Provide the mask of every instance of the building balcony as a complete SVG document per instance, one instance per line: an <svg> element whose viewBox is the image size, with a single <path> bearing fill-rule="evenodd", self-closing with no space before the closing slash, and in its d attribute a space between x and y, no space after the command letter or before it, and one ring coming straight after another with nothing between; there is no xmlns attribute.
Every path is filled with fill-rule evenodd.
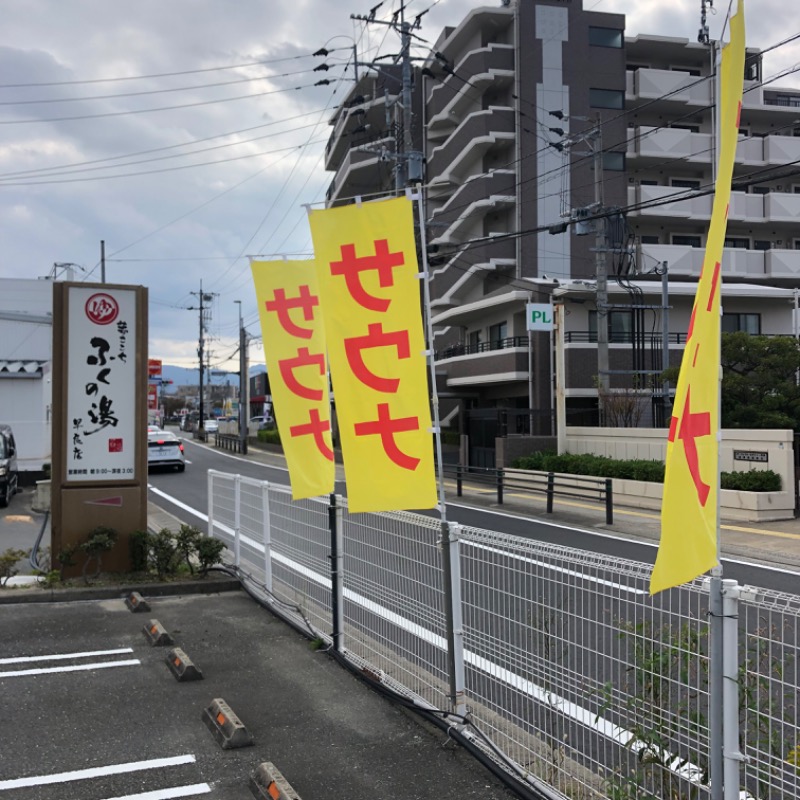
<svg viewBox="0 0 800 800"><path fill-rule="evenodd" d="M350 148L354 145L363 143L364 139L370 137L375 138L386 129L386 106L387 98L382 95L373 100L367 101L360 105L349 108L342 108L335 120L334 125L325 148L325 169L329 171L336 170ZM356 133L352 133L362 127L367 129ZM390 103L395 99L391 94L388 99Z"/></svg>
<svg viewBox="0 0 800 800"><path fill-rule="evenodd" d="M800 279L800 250L780 250L775 249L764 252L766 278L773 281L781 281L788 282L792 287L797 286Z"/></svg>
<svg viewBox="0 0 800 800"><path fill-rule="evenodd" d="M445 80L434 87L430 93L427 110L429 122L434 131L442 131L441 135L454 128L455 124L452 120L457 118L459 111L463 111L465 101L474 102L475 94L498 82L513 80L514 72L514 45L490 44L467 54L455 67L455 74L449 74ZM465 85L463 78L457 76L469 76L469 86Z"/></svg>
<svg viewBox="0 0 800 800"><path fill-rule="evenodd" d="M365 151L354 149L349 150L341 161L335 175L334 179L329 186L326 197L328 204L333 205L343 199L353 197L362 194L370 194L383 188L390 189L391 176L384 181L385 187L375 178L382 157L376 151L382 148L393 154L395 150L395 141L393 137L374 142L370 147L370 151ZM384 173L389 173L388 168Z"/></svg>
<svg viewBox="0 0 800 800"><path fill-rule="evenodd" d="M447 387L470 386L482 386L499 383L528 381L529 370L528 336L512 337L492 343L483 343L477 347L486 345L485 349L474 352L457 353L455 348L452 353L436 361L437 367L446 365Z"/></svg>
<svg viewBox="0 0 800 800"><path fill-rule="evenodd" d="M705 252L704 248L687 247L675 245L648 245L641 245L640 264L647 266L657 262L667 262L671 278L700 278ZM784 251L760 251L726 247L723 251L722 268L723 279L733 277L744 280L763 281L766 276L766 256L771 253Z"/></svg>
<svg viewBox="0 0 800 800"><path fill-rule="evenodd" d="M510 238L504 238L497 242L487 241L478 245L454 250L444 265L433 269L431 289L432 295L432 306L439 312L460 304L460 297L467 295L478 280L482 281L488 273L502 267L514 269L516 262L516 242Z"/></svg>
<svg viewBox="0 0 800 800"><path fill-rule="evenodd" d="M433 229L429 238L435 239L438 233L457 220L469 205L479 200L493 196L515 196L516 184L516 176L514 170L498 170L490 173L476 175L469 178L460 186L444 205L434 211L430 216L429 226Z"/></svg>
<svg viewBox="0 0 800 800"><path fill-rule="evenodd" d="M626 74L626 101L628 105L635 105L639 102L656 100L662 103L693 106L708 106L713 103L711 92L712 80L695 77L684 71L640 68L634 70L628 70Z"/></svg>
<svg viewBox="0 0 800 800"><path fill-rule="evenodd" d="M482 160L484 155L497 146L509 147L516 139L513 109L505 107L493 107L487 110L478 111L466 117L452 135L444 143L433 150L428 159L427 169L432 184L445 188L450 184L461 184L471 172L483 173Z"/></svg>
<svg viewBox="0 0 800 800"><path fill-rule="evenodd" d="M670 186L641 185L628 188L628 202L632 205L654 203L652 207L638 208L628 213L632 217L668 217L692 221L707 221L711 218L713 195L691 196L693 190ZM728 218L732 221L759 222L775 222L790 221L793 207L800 210L800 195L777 194L761 195L735 191L731 193ZM772 198L788 198L784 201L768 202ZM670 202L670 198L679 198L674 200Z"/></svg>

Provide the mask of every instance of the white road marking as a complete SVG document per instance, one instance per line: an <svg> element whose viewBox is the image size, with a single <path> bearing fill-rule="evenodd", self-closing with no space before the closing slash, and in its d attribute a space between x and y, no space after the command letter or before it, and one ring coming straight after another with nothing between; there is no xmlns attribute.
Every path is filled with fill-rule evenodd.
<svg viewBox="0 0 800 800"><path fill-rule="evenodd" d="M106 798L103 800L172 800L172 798L181 798L201 795L211 792L211 787L205 783L186 786L175 787L122 796L111 798Z"/></svg>
<svg viewBox="0 0 800 800"><path fill-rule="evenodd" d="M72 665L60 667L43 668L39 668L24 670L4 671L0 671L0 680L5 678L60 673L75 672L126 666L138 665L142 662L138 659L103 662L97 662L80 665Z"/></svg>
<svg viewBox="0 0 800 800"><path fill-rule="evenodd" d="M195 763L196 759L193 753L179 756L116 764L79 770L0 781L0 790L4 790L68 782L112 775L116 775L151 769Z"/></svg>
<svg viewBox="0 0 800 800"><path fill-rule="evenodd" d="M55 660L62 660L122 654L127 653L132 653L133 649L128 647L108 650L93 651L35 656L4 658L0 659L0 665L5 664L24 663L29 662Z"/></svg>
<svg viewBox="0 0 800 800"><path fill-rule="evenodd" d="M288 473L289 472L288 468L282 466L269 464L263 464L260 462L234 455L226 452L218 450L207 445L204 445L193 441L183 440L195 446L202 447L219 455L233 460L264 467L266 468L279 470Z"/></svg>

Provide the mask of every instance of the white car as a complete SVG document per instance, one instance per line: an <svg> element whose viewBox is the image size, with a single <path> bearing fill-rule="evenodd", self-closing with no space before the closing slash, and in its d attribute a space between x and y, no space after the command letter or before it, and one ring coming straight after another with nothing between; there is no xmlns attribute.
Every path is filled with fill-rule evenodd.
<svg viewBox="0 0 800 800"><path fill-rule="evenodd" d="M255 416L250 418L249 422L251 425L255 425L257 430L263 430L268 429L272 427L274 422L272 417L268 415L269 416Z"/></svg>
<svg viewBox="0 0 800 800"><path fill-rule="evenodd" d="M219 425L217 419L209 419L204 422L204 430L208 433L216 433L219 429Z"/></svg>
<svg viewBox="0 0 800 800"><path fill-rule="evenodd" d="M180 472L185 471L185 459L183 443L174 433L159 430L148 433L148 469L155 467L175 467Z"/></svg>

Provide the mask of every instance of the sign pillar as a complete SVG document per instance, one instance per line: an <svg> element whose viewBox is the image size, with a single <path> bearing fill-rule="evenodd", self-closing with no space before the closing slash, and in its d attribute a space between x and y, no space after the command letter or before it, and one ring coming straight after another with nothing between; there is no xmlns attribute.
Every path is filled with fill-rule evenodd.
<svg viewBox="0 0 800 800"><path fill-rule="evenodd" d="M148 376L147 361L147 289L139 286L58 282L54 283L53 358L52 528L51 551L55 562L62 551L86 541L94 528L107 525L119 534L114 549L103 556L103 569L114 572L130 569L128 538L133 531L147 529L147 459L146 440ZM71 569L73 575L80 572L80 563Z"/></svg>

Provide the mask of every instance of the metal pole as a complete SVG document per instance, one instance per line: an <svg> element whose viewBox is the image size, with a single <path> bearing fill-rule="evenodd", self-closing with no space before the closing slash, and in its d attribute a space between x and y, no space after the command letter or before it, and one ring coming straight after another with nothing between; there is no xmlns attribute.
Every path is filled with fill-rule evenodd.
<svg viewBox="0 0 800 800"><path fill-rule="evenodd" d="M596 289L597 303L598 384L599 392L598 405L600 425L604 423L603 404L609 389L609 330L606 251L607 247L606 236L606 218L597 218L595 222ZM602 132L599 115L592 135L593 145L594 186L595 198L595 214L600 215L604 211Z"/></svg>
<svg viewBox="0 0 800 800"><path fill-rule="evenodd" d="M200 281L199 304L199 344L198 348L199 364L199 411L198 430L202 432L204 427L203 374L204 366L204 337L203 314L203 302L204 296L202 288L202 280Z"/></svg>
<svg viewBox="0 0 800 800"><path fill-rule="evenodd" d="M234 477L234 562L237 569L240 567L241 545L240 538L241 512L241 475L237 474Z"/></svg>
<svg viewBox="0 0 800 800"><path fill-rule="evenodd" d="M669 342L669 315L668 262L664 261L661 266L662 270L661 274L662 282L662 369L668 369L670 365ZM666 379L663 383L663 407L665 419L665 424L669 427L670 415L668 412L670 405L670 382Z"/></svg>
<svg viewBox="0 0 800 800"><path fill-rule="evenodd" d="M723 609L721 568L714 568L709 585L709 719L709 758L710 794L711 800L723 800L723 684L724 678L723 667Z"/></svg>
<svg viewBox="0 0 800 800"><path fill-rule="evenodd" d="M565 399L565 354L564 307L563 303L556 303L554 307L554 315L556 339L555 377L557 453L562 454L566 452L566 422Z"/></svg>
<svg viewBox="0 0 800 800"><path fill-rule="evenodd" d="M441 524L441 534L443 575L446 598L445 607L445 614L448 648L447 652L450 701L453 713L462 716L466 716L465 672L463 638L463 622L461 610L460 573L459 547L458 543L460 526L443 520Z"/></svg>
<svg viewBox="0 0 800 800"><path fill-rule="evenodd" d="M273 587L271 563L271 523L270 514L269 483L265 481L262 484L262 504L263 526L264 552L264 566L265 574L264 585L267 592L272 593Z"/></svg>
<svg viewBox="0 0 800 800"><path fill-rule="evenodd" d="M343 571L342 532L340 522L340 508L337 503L337 497L336 493L331 493L329 505L329 527L331 540L331 588L332 638L334 651L341 652L341 644L344 626L343 609L343 594L342 577Z"/></svg>
<svg viewBox="0 0 800 800"><path fill-rule="evenodd" d="M101 283L106 284L105 261L105 241L101 240L100 244L101 248Z"/></svg>
<svg viewBox="0 0 800 800"><path fill-rule="evenodd" d="M215 472L212 470L208 470L207 475L207 512L208 516L207 529L207 535L214 537L214 506L213 481Z"/></svg>
<svg viewBox="0 0 800 800"><path fill-rule="evenodd" d="M727 579L722 582L723 662L723 715L723 752L724 800L740 800L740 765L744 759L739 747L739 684L738 661L738 642L739 630L738 619L740 588L735 580Z"/></svg>

